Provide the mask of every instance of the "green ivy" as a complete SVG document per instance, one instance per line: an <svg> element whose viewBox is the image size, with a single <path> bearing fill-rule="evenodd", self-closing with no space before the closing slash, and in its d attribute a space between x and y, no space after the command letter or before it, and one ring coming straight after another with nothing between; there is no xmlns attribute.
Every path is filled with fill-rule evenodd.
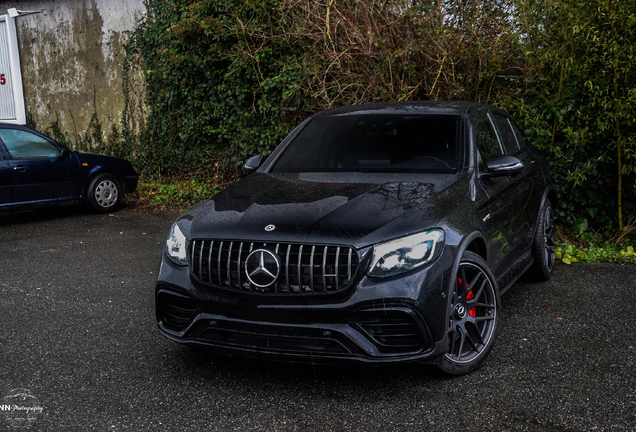
<svg viewBox="0 0 636 432"><path fill-rule="evenodd" d="M511 82L498 76L502 67L520 67L521 47L514 33L505 33L513 0L501 0L491 8L482 8L451 1L434 4L404 0L373 1L345 0L338 2L318 3L307 0L148 0L148 14L135 31L128 47L128 64L145 78L145 102L149 110L142 129L137 135L134 155L148 174L175 175L184 174L204 175L218 167L231 170L241 165L251 154L267 154L302 120L314 112L330 107L364 102L417 99L464 99L494 102L497 96L511 91Z"/></svg>
<svg viewBox="0 0 636 432"><path fill-rule="evenodd" d="M576 234L583 226L607 231L610 236L627 216L636 212L636 115L636 70L633 66L636 55L636 0L554 0L549 2L531 0L518 3L518 19L526 24L526 57L528 64L526 75L529 84L519 98L507 100L506 105L524 127L531 141L547 154L559 199L556 215L560 223L569 227ZM619 220L619 204L623 209ZM622 190L619 196L619 180Z"/></svg>
<svg viewBox="0 0 636 432"><path fill-rule="evenodd" d="M128 48L129 55L140 57L146 88L146 102L150 110L138 153L143 154L146 171L152 174L177 175L185 172L204 175L220 163L224 167L239 166L248 154L268 154L299 120L298 104L302 103L294 98L298 72L289 70L280 59L293 57L295 48L275 38L265 39L252 35L279 24L280 9L275 1L148 1L148 16L137 29ZM259 44L255 53L254 44Z"/></svg>
<svg viewBox="0 0 636 432"><path fill-rule="evenodd" d="M139 24L128 43L124 79L128 93L135 87L129 81L142 78L144 93L139 101L128 94L121 134L111 131L105 150L127 156L144 175L210 178L224 184L241 176L239 168L250 155L267 154L304 118L324 108L374 101L457 99L491 103L509 110L533 143L548 156L558 198L555 204L557 220L574 234L588 230L605 230L609 237L620 224L619 205L624 217L636 212L636 71L636 0L494 0L485 2L388 0L347 0L320 2L308 0L147 0L147 16ZM87 133L87 144L99 147L96 136Z"/></svg>

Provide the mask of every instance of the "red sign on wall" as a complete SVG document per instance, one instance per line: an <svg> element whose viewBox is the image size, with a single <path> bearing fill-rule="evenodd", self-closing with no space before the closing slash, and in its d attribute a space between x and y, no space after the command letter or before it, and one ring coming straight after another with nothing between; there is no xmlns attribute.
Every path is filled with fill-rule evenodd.
<svg viewBox="0 0 636 432"><path fill-rule="evenodd" d="M21 124L26 124L26 117L24 101L18 48L16 30L14 18L7 15L1 15L0 21L0 121L5 122Z"/></svg>

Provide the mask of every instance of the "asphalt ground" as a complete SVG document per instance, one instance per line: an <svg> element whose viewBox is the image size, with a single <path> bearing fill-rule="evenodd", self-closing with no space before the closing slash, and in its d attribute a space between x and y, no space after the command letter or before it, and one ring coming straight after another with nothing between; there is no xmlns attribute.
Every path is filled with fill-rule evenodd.
<svg viewBox="0 0 636 432"><path fill-rule="evenodd" d="M466 377L449 378L430 366L413 364L375 367L297 365L227 357L178 345L160 336L155 328L153 287L163 242L174 216L161 214L138 214L125 209L112 215L94 215L77 208L0 216L0 430L14 430L21 424L34 431L387 431L636 431L636 266L609 263L557 265L552 279L546 283L519 282L502 297L503 315L497 344L482 368ZM26 423L5 407L19 399L32 410Z"/></svg>

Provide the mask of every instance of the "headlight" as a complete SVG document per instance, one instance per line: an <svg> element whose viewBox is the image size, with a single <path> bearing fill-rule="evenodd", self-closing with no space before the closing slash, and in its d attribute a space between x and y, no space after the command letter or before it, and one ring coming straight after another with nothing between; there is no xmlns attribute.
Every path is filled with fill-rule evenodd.
<svg viewBox="0 0 636 432"><path fill-rule="evenodd" d="M187 241L176 222L172 227L166 241L166 249L168 257L176 264L183 266L187 265Z"/></svg>
<svg viewBox="0 0 636 432"><path fill-rule="evenodd" d="M432 260L438 255L442 248L444 240L444 232L440 229L436 229L416 234L379 244L374 246L373 258L368 273L369 276L386 277L409 271L424 265Z"/></svg>

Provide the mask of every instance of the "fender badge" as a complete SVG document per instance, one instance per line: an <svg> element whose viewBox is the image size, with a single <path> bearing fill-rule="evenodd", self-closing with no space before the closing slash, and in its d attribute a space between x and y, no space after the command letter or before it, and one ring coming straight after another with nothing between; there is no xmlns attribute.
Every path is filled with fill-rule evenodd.
<svg viewBox="0 0 636 432"><path fill-rule="evenodd" d="M276 228L276 226L272 224L267 225L264 229L266 230L264 231L270 232L275 230Z"/></svg>

